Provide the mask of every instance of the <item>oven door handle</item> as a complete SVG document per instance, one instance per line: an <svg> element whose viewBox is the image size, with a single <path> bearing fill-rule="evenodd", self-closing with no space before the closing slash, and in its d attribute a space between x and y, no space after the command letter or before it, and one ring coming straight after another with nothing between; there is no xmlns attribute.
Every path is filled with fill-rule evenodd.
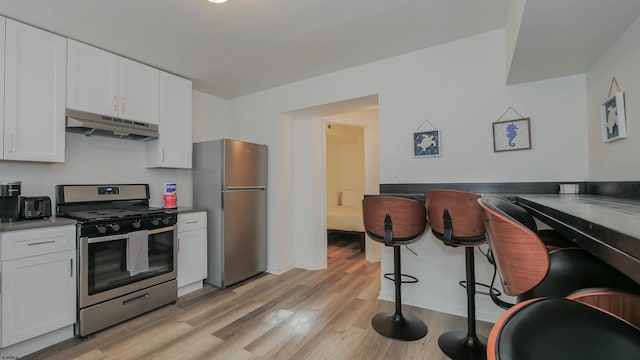
<svg viewBox="0 0 640 360"><path fill-rule="evenodd" d="M128 234L117 234L119 235L114 235L92 238L86 237L80 239L85 240L90 244L98 243L117 240L121 240L128 239ZM166 227L149 230L148 233L150 235L155 235L161 233L167 232L174 231L175 226L170 226Z"/></svg>
<svg viewBox="0 0 640 360"><path fill-rule="evenodd" d="M167 227L166 227L150 230L148 232L149 235L153 235L166 232L174 231L175 226L169 226Z"/></svg>
<svg viewBox="0 0 640 360"><path fill-rule="evenodd" d="M86 240L87 243L91 244L105 242L119 240L123 240L128 239L128 238L127 234L119 234L117 235L105 236L101 237L91 238L85 237L80 239L82 240Z"/></svg>

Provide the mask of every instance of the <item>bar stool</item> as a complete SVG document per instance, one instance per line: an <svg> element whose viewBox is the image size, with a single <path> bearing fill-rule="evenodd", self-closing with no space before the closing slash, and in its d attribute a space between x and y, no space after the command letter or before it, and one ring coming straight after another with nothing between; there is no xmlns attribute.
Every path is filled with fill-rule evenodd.
<svg viewBox="0 0 640 360"><path fill-rule="evenodd" d="M488 360L540 359L551 360L580 359L585 360L607 359L626 360L638 359L640 352L640 329L617 317L599 309L579 302L561 298L536 298L519 303L504 313L496 323L489 336Z"/></svg>
<svg viewBox="0 0 640 360"><path fill-rule="evenodd" d="M493 205L523 225L527 227L537 235L544 244L549 252L560 248L575 247L576 245L572 243L569 239L563 236L554 230L550 229L538 229L535 221L532 215L519 205L500 197L494 196L491 201Z"/></svg>
<svg viewBox="0 0 640 360"><path fill-rule="evenodd" d="M467 192L452 190L430 190L425 193L425 200L432 233L446 245L465 248L465 261L467 304L467 331L452 331L442 334L438 339L439 348L449 357L455 360L464 359L485 359L487 338L477 335L476 330L475 301L475 278L474 247L478 246L487 242L481 209L477 202L479 195Z"/></svg>
<svg viewBox="0 0 640 360"><path fill-rule="evenodd" d="M636 292L640 291L640 285L583 249L579 248L562 248L549 252L537 234L513 218L498 206L502 200L494 196L485 196L477 201L483 209L485 225L494 261L501 279L503 289L507 295L516 296L518 302L539 297L565 297L579 290L591 288L611 288Z"/></svg>
<svg viewBox="0 0 640 360"><path fill-rule="evenodd" d="M363 201L363 220L366 233L375 241L394 247L394 272L383 276L388 279L394 281L395 289L395 312L385 312L375 315L372 319L372 327L380 334L386 337L405 341L416 340L424 337L428 331L426 324L414 315L402 313L401 305L401 283L417 283L417 278L401 273L401 266L400 247L416 242L424 234L426 227L426 210L423 204L412 199L387 196L366 197Z"/></svg>

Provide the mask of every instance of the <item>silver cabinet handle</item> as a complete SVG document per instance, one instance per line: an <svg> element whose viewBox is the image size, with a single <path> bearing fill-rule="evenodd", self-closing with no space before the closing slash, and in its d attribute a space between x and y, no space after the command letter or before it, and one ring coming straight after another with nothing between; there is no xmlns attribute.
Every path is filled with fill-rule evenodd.
<svg viewBox="0 0 640 360"><path fill-rule="evenodd" d="M121 99L122 111L123 114L125 111L125 98L124 95Z"/></svg>
<svg viewBox="0 0 640 360"><path fill-rule="evenodd" d="M118 109L118 103L117 96L114 96L113 99L114 111L117 111Z"/></svg>
<svg viewBox="0 0 640 360"><path fill-rule="evenodd" d="M199 220L193 220L191 221L187 221L184 223L189 224L195 224L199 222Z"/></svg>
<svg viewBox="0 0 640 360"><path fill-rule="evenodd" d="M125 305L139 301L147 299L150 296L149 293L147 293L140 296L130 299L123 301L122 304Z"/></svg>
<svg viewBox="0 0 640 360"><path fill-rule="evenodd" d="M71 258L70 261L70 277L74 278L73 277L73 258Z"/></svg>
<svg viewBox="0 0 640 360"><path fill-rule="evenodd" d="M55 243L55 240L48 240L46 241L36 242L32 243L28 243L28 246L42 245L46 244Z"/></svg>
<svg viewBox="0 0 640 360"><path fill-rule="evenodd" d="M166 149L162 148L162 162L166 161L165 160L165 150Z"/></svg>
<svg viewBox="0 0 640 360"><path fill-rule="evenodd" d="M12 132L10 135L9 133L9 152L13 152L14 150L14 136Z"/></svg>

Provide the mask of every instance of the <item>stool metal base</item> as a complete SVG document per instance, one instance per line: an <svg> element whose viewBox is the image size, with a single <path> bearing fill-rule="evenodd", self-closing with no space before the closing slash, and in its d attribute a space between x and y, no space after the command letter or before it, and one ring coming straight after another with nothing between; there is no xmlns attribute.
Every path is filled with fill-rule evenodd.
<svg viewBox="0 0 640 360"><path fill-rule="evenodd" d="M379 313L372 318L372 327L381 335L390 338L407 341L422 339L427 334L428 329L425 323L420 319L410 314L399 314L392 312L387 312L383 313Z"/></svg>
<svg viewBox="0 0 640 360"><path fill-rule="evenodd" d="M454 360L487 360L487 338L482 336L470 336L467 332L459 331L451 331L441 335L438 339L438 345L445 355Z"/></svg>

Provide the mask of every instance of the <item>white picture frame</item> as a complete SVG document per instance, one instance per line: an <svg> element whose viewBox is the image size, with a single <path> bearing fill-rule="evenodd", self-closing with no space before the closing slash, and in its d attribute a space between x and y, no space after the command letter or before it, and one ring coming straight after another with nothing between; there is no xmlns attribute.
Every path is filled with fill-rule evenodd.
<svg viewBox="0 0 640 360"><path fill-rule="evenodd" d="M441 131L437 129L430 130L417 132L413 133L413 141L414 157L437 157L441 155Z"/></svg>
<svg viewBox="0 0 640 360"><path fill-rule="evenodd" d="M618 92L606 100L601 106L601 113L602 135L604 143L624 138L627 136L626 127L625 105L624 100L624 92Z"/></svg>

